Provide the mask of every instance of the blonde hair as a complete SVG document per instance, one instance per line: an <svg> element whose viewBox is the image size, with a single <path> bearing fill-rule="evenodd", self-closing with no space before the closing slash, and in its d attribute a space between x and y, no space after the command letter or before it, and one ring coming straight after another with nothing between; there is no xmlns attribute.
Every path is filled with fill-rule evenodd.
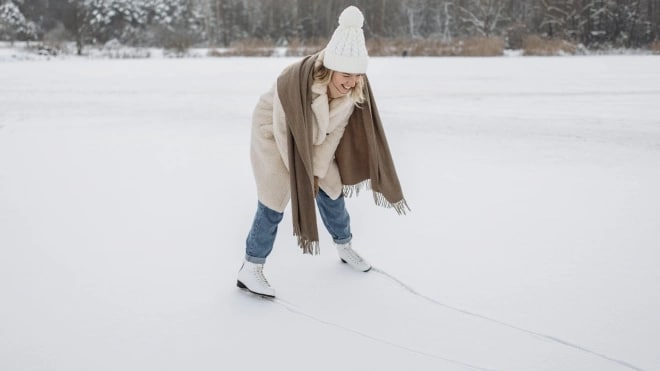
<svg viewBox="0 0 660 371"><path fill-rule="evenodd" d="M322 84L327 86L330 82L335 71L329 69L324 66L322 62L322 54L317 60L314 67L313 77L315 82ZM349 94L350 98L358 105L364 102L366 98L365 93L365 89L364 76L360 75L356 82L356 84L351 90Z"/></svg>

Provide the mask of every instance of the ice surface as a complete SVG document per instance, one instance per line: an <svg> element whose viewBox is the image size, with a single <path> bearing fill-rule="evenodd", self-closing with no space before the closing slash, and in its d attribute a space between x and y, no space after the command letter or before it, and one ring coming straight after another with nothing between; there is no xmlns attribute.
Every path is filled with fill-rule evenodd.
<svg viewBox="0 0 660 371"><path fill-rule="evenodd" d="M417 370L492 369L505 370L660 370L660 251L660 56L620 56L612 57L520 58L372 58L369 73L411 213L403 217L374 205L369 193L348 201L357 250L383 272L357 273L339 262L328 236L322 232L320 257L301 256L292 234L288 210L265 272L281 299L268 301L243 293L234 286L256 202L248 155L251 111L259 95L268 89L281 69L296 59L272 58L109 60L77 59L2 63L0 71L0 370L33 370ZM420 295L416 295L386 275L396 278Z"/></svg>

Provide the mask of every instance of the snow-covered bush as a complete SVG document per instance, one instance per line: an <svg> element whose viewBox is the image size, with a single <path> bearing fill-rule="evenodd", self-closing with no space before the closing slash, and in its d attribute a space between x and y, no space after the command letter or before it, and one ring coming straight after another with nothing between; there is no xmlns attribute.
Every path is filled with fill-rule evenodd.
<svg viewBox="0 0 660 371"><path fill-rule="evenodd" d="M123 45L118 39L112 39L104 44L103 47L98 50L91 50L90 53L94 56L98 56L103 58L118 59L150 58L150 51L144 48L128 46Z"/></svg>

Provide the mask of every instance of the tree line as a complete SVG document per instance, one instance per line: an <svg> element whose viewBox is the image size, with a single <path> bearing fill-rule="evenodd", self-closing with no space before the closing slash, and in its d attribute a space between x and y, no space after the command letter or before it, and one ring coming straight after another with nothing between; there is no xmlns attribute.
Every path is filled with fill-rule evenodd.
<svg viewBox="0 0 660 371"><path fill-rule="evenodd" d="M336 27L338 14L348 5L357 5L365 15L364 31L367 38L451 41L475 36L504 38L511 48L519 48L521 38L528 35L568 41L596 49L618 47L635 48L644 47L660 39L660 1L656 0L0 0L0 39L7 41L29 41L68 40L77 42L79 52L87 45L102 44L114 39L125 45L171 47L190 45L202 45L210 47L228 47L245 39L260 40L277 45L286 45L294 40L299 43L328 38Z"/></svg>

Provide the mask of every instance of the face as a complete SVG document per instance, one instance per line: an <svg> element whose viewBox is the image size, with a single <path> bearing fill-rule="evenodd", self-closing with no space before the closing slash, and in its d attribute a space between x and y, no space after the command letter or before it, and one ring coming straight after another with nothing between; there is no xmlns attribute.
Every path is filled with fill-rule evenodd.
<svg viewBox="0 0 660 371"><path fill-rule="evenodd" d="M358 74L353 74L338 72L334 72L330 81L328 85L328 95L332 98L338 98L347 95L356 85L362 75Z"/></svg>

